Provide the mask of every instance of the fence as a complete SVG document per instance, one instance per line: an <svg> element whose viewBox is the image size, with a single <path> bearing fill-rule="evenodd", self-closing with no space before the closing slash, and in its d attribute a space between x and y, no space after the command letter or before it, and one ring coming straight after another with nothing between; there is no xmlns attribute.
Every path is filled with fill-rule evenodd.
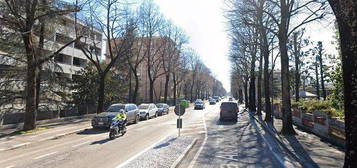
<svg viewBox="0 0 357 168"><path fill-rule="evenodd" d="M292 116L294 125L295 125L303 129L313 133L321 137L325 138L331 142L336 144L340 146L344 146L345 142L345 125L343 121L336 119L338 118L333 118L329 117L326 113L323 113L318 111L314 111L313 114L307 113L305 113L298 109L294 108L292 110ZM273 105L274 111L274 115L278 118L282 118L282 111L281 104L275 104Z"/></svg>

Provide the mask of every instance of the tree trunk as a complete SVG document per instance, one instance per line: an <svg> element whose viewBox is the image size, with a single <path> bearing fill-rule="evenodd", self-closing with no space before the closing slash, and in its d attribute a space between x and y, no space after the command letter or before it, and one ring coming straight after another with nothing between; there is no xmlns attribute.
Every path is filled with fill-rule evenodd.
<svg viewBox="0 0 357 168"><path fill-rule="evenodd" d="M132 97L132 103L136 104L137 102L138 93L139 89L139 83L140 85L139 80L139 78L136 73L134 74L135 80L134 91Z"/></svg>
<svg viewBox="0 0 357 168"><path fill-rule="evenodd" d="M257 93L258 91L257 98L258 96L257 111L257 115L262 115L262 87L262 79L263 63L263 53L261 53L260 56L259 65L258 80Z"/></svg>
<svg viewBox="0 0 357 168"><path fill-rule="evenodd" d="M323 47L322 46L322 42L319 42L319 55L318 59L320 68L321 84L322 96L325 101L326 97L326 92L324 82L323 68L322 55L323 57L322 51Z"/></svg>
<svg viewBox="0 0 357 168"><path fill-rule="evenodd" d="M319 56L316 56L315 69L316 81L316 85L317 99L320 99L321 96L320 95L319 81L318 66L318 58L317 57Z"/></svg>
<svg viewBox="0 0 357 168"><path fill-rule="evenodd" d="M244 97L245 101L244 99L245 103L245 106L248 107L249 106L249 102L248 89L248 83L247 79L244 83L244 95L245 99Z"/></svg>
<svg viewBox="0 0 357 168"><path fill-rule="evenodd" d="M300 90L299 92L300 86L300 72L299 68L300 62L300 54L298 50L297 41L297 33L294 33L293 36L294 41L293 43L294 47L294 51L295 67L295 100L298 102L300 98L299 94Z"/></svg>
<svg viewBox="0 0 357 168"><path fill-rule="evenodd" d="M23 130L31 130L36 128L36 119L37 115L36 100L36 93L37 93L36 89L37 85L36 85L38 70L35 65L36 65L36 55L34 49L34 47L32 41L32 37L29 32L28 32L23 35L23 39L26 51L27 57L27 68L26 89L26 104L24 122Z"/></svg>
<svg viewBox="0 0 357 168"><path fill-rule="evenodd" d="M256 60L254 55L253 55L251 66L250 75L251 75L250 79L249 88L249 109L250 111L254 111L255 113L256 109L256 92L255 79L256 81L255 74L255 60Z"/></svg>
<svg viewBox="0 0 357 168"><path fill-rule="evenodd" d="M282 90L282 106L283 120L283 124L281 132L284 135L289 135L296 134L296 133L293 127L292 118L291 106L290 93L289 67L289 60L287 47L288 35L287 21L289 16L289 9L285 1L281 0L280 2L281 6L281 23L279 26L279 32L278 36L279 40L279 48L281 55L281 68Z"/></svg>
<svg viewBox="0 0 357 168"><path fill-rule="evenodd" d="M243 93L242 89L239 89L238 94L238 99L240 104L244 103L243 102Z"/></svg>
<svg viewBox="0 0 357 168"><path fill-rule="evenodd" d="M176 73L173 73L173 99L176 106L177 96L177 84L176 77Z"/></svg>
<svg viewBox="0 0 357 168"><path fill-rule="evenodd" d="M150 103L154 103L154 82L155 81L151 80L149 82L149 97Z"/></svg>
<svg viewBox="0 0 357 168"><path fill-rule="evenodd" d="M170 77L170 73L168 73L165 77L165 83L164 98L164 102L167 103L168 96L168 92Z"/></svg>
<svg viewBox="0 0 357 168"><path fill-rule="evenodd" d="M129 88L128 99L129 103L133 103L132 100L132 73L133 72L129 71Z"/></svg>
<svg viewBox="0 0 357 168"><path fill-rule="evenodd" d="M98 81L99 79L98 95L97 104L98 104L97 108L97 112L98 114L104 111L104 107L105 93L105 74L101 73L100 72L99 77Z"/></svg>
<svg viewBox="0 0 357 168"><path fill-rule="evenodd" d="M355 82L357 79L357 61L356 57L357 53L357 6L354 0L329 0L330 5L331 5L336 17L338 24L339 31L342 56L343 82L344 80L344 97L345 119L346 146L345 155L345 160L344 167L349 168L356 167L357 163L357 102L357 82Z"/></svg>

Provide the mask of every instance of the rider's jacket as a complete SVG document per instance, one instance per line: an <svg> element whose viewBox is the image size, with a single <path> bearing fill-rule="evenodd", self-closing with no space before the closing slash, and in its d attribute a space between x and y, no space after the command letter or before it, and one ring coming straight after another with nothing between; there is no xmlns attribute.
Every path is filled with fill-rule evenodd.
<svg viewBox="0 0 357 168"><path fill-rule="evenodd" d="M126 120L127 118L125 113L120 113L116 115L115 118L115 119L119 119Z"/></svg>

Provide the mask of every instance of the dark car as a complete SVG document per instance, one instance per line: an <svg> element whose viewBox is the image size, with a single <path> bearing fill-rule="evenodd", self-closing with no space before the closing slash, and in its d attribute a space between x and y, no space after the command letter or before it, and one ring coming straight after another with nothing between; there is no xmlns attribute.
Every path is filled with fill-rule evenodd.
<svg viewBox="0 0 357 168"><path fill-rule="evenodd" d="M195 102L194 108L195 110L198 109L204 109L205 108L205 104L201 99L197 99Z"/></svg>
<svg viewBox="0 0 357 168"><path fill-rule="evenodd" d="M219 96L213 96L213 99L217 100L215 101L217 102L221 101L220 100Z"/></svg>
<svg viewBox="0 0 357 168"><path fill-rule="evenodd" d="M156 105L158 109L158 115L168 114L169 112L169 105L168 105L164 103L159 103Z"/></svg>
<svg viewBox="0 0 357 168"><path fill-rule="evenodd" d="M220 121L226 120L230 120L236 122L237 122L237 116L239 111L238 104L234 102L222 102L220 108L221 112L220 110Z"/></svg>
<svg viewBox="0 0 357 168"><path fill-rule="evenodd" d="M97 115L92 119L91 123L93 128L109 128L111 124L113 118L118 114L120 110L125 110L125 112L127 116L127 122L130 123L137 123L139 120L139 111L136 105L134 104L113 104L104 112Z"/></svg>

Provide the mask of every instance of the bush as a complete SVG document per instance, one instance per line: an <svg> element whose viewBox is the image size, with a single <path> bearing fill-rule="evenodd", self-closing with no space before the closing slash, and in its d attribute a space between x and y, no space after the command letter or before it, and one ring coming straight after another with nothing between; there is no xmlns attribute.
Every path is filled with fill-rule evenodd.
<svg viewBox="0 0 357 168"><path fill-rule="evenodd" d="M292 102L292 108L297 108L302 111L300 112L307 113L311 113L311 114L315 111L320 111L318 112L326 113L328 116L333 117L343 118L344 116L343 110L335 108L332 101L330 100L324 100L308 99L304 99L306 100L301 100L298 102Z"/></svg>

